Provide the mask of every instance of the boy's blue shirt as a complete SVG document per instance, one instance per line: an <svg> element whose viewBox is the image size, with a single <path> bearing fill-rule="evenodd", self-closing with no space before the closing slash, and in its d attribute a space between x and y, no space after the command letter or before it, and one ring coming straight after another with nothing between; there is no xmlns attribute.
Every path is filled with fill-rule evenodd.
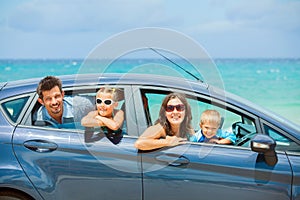
<svg viewBox="0 0 300 200"><path fill-rule="evenodd" d="M219 128L215 136L213 137L217 138L228 139L233 143L231 144L235 144L236 140L236 137L234 133L226 131L224 131L220 129ZM202 132L201 128L200 130L196 132L193 136L191 136L189 140L192 142L206 142L207 140L207 139Z"/></svg>

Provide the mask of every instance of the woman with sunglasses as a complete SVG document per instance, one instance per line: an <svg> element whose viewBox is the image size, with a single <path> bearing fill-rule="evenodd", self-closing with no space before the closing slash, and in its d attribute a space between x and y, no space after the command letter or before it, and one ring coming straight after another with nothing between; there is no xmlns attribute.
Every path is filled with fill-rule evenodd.
<svg viewBox="0 0 300 200"><path fill-rule="evenodd" d="M184 95L177 93L171 93L165 97L162 103L161 108L159 113L159 117L155 124L155 125L148 127L135 143L135 148L142 150L148 150L155 149L167 146L175 146L179 144L184 143L190 136L194 134L194 131L191 125L192 114L191 113L191 109Z"/></svg>
<svg viewBox="0 0 300 200"><path fill-rule="evenodd" d="M98 91L96 95L96 104L97 110L89 112L86 116L82 118L81 122L82 126L89 127L99 127L99 126L104 130L110 130L115 131L119 130L122 126L124 119L124 112L121 110L115 109L118 105L117 96L117 92L115 88L105 87L101 87Z"/></svg>

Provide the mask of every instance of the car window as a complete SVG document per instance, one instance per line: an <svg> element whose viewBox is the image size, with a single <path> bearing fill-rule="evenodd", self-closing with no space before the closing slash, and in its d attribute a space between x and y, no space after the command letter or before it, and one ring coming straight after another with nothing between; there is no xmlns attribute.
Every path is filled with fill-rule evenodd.
<svg viewBox="0 0 300 200"><path fill-rule="evenodd" d="M218 111L221 115L222 119L220 128L225 131L233 132L237 138L235 145L239 146L250 147L250 141L253 136L257 133L257 128L256 128L254 119L239 111L237 111L232 108L225 107L217 103L213 103L209 100L204 98L192 96L187 94L186 96L189 103L191 107L192 115L192 125L194 128L195 132L200 129L199 125L200 119L202 112L208 109L213 109ZM141 93L142 95L146 96L148 108L149 112L145 112L146 116L153 125L158 118L159 112L162 102L164 98L168 93L167 91L153 90L142 90ZM148 126L152 125L148 123Z"/></svg>
<svg viewBox="0 0 300 200"><path fill-rule="evenodd" d="M271 127L265 124L264 125L264 130L266 134L267 134L271 137L276 141L276 150L289 151L295 152L299 152L300 150L300 146L295 142L284 135L278 131Z"/></svg>
<svg viewBox="0 0 300 200"><path fill-rule="evenodd" d="M216 110L220 113L221 117L221 123L220 128L221 130L234 133L236 136L236 141L235 145L238 146L250 147L250 141L253 136L257 133L255 124L254 120L243 113L237 111L232 108L225 107L219 103L215 103L202 98L194 98L188 97L188 101L191 107L193 117L192 122L193 126L196 132L201 128L199 124L201 115L204 111L209 109L212 110Z"/></svg>
<svg viewBox="0 0 300 200"><path fill-rule="evenodd" d="M224 130L232 131L232 124L238 121L241 121L241 116L236 114L232 112L230 112L216 105L211 104L206 102L201 101L201 99L194 99L187 97L188 101L191 107L192 112L193 116L192 124L196 131L200 129L199 125L200 119L201 114L206 110L211 109L217 110L221 115L222 119L220 127Z"/></svg>
<svg viewBox="0 0 300 200"><path fill-rule="evenodd" d="M70 126L63 126L59 127L53 126L51 122L43 120L40 120L38 116L41 113L42 105L37 101L31 113L32 119L32 125L35 126L45 127L58 128L64 128L79 129L83 130L86 128L81 125L81 119L91 111L96 110L96 101L95 103L96 98L96 94L100 86L96 87L98 88L85 89L73 90L66 90L65 93L65 100L66 100L72 104L72 109L73 119L69 123L74 125ZM121 109L125 112L125 107L124 90L123 88L119 88L118 93L118 105L116 109ZM126 129L126 123L125 120L122 128L125 133Z"/></svg>
<svg viewBox="0 0 300 200"><path fill-rule="evenodd" d="M80 122L82 117L86 115L89 112L95 109L94 99L95 97L90 94L77 94L73 96L73 95L66 94L64 98L64 100L69 103L68 104L72 105L72 109L71 110L73 117L68 117L67 121L65 118L65 123L60 126L53 125L52 121L51 120L47 120L41 119L44 114L41 114L46 112L46 109L42 107L42 105L38 102L37 101L32 112L32 125L36 126L45 127L60 128L83 129L85 128L81 126Z"/></svg>
<svg viewBox="0 0 300 200"><path fill-rule="evenodd" d="M1 105L6 114L13 122L17 122L18 117L19 117L22 110L25 106L26 102L28 101L29 97L27 96L28 97L24 97L7 101L7 102L2 103L2 105Z"/></svg>
<svg viewBox="0 0 300 200"><path fill-rule="evenodd" d="M147 119L148 117L153 125L157 119L158 119L160 107L164 97L165 97L166 94L152 93L147 93L143 94L145 95L148 101L149 116L146 116ZM150 125L149 123L148 125Z"/></svg>

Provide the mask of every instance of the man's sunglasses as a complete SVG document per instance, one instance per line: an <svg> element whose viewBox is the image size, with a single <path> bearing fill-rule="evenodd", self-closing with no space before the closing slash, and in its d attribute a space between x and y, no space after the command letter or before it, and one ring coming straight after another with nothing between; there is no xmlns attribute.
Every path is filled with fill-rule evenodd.
<svg viewBox="0 0 300 200"><path fill-rule="evenodd" d="M174 111L175 107L176 109L176 110L180 112L185 110L185 108L184 104L179 104L177 105L167 105L166 110L167 112L171 112Z"/></svg>
<svg viewBox="0 0 300 200"><path fill-rule="evenodd" d="M101 98L97 98L96 101L97 104L101 104L102 102L106 105L111 105L113 102L114 101L110 99L106 99L102 100Z"/></svg>

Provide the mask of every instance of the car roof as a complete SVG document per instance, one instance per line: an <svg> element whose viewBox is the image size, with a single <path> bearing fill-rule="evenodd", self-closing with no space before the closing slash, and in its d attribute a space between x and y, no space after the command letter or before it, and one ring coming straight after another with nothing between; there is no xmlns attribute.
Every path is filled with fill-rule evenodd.
<svg viewBox="0 0 300 200"><path fill-rule="evenodd" d="M171 77L159 75L137 74L128 74L107 73L103 74L82 74L68 75L56 76L61 79L64 88L76 86L93 85L97 85L102 83L107 84L131 84L154 85L158 85L166 87L172 87L185 89L187 85L193 83L185 79L176 77ZM43 77L39 78L35 78L23 80L13 81L5 83L0 83L3 87L1 93L1 98L5 98L19 94L31 92L35 92L37 86L39 82ZM201 82L197 82L197 87L204 89L204 90L208 88L207 84Z"/></svg>
<svg viewBox="0 0 300 200"><path fill-rule="evenodd" d="M196 81L188 80L183 78L149 74L128 74L105 73L101 74L81 74L56 76L62 80L63 86L65 88L77 86L85 86L102 84L120 84L152 86L159 86L167 88L173 88L187 90L200 93L219 100L226 100L227 103L234 105L242 109L247 110L260 117L278 126L283 123L284 125L283 129L288 132L295 133L295 137L300 139L299 133L300 129L300 126L274 113L243 98L207 84L200 81ZM37 91L35 90L39 82L42 78L34 78L30 79L0 83L0 100L6 98L17 95L24 94Z"/></svg>

